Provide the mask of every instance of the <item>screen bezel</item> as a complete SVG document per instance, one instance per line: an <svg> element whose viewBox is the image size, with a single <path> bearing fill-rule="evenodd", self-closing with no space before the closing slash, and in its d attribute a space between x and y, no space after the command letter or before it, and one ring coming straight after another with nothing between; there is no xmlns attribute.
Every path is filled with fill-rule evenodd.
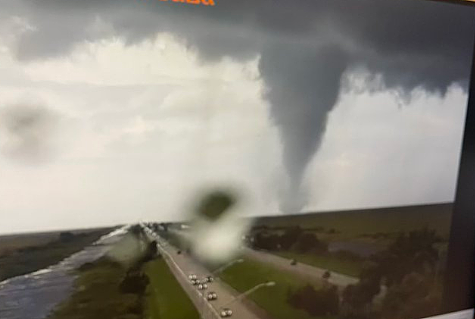
<svg viewBox="0 0 475 319"><path fill-rule="evenodd" d="M445 278L443 300L443 312L451 312L474 308L474 304L475 296L474 292L475 284L475 29L474 35L471 72L469 85L467 111L463 139L459 170L451 226L446 273ZM458 4L472 5L465 1L458 1Z"/></svg>

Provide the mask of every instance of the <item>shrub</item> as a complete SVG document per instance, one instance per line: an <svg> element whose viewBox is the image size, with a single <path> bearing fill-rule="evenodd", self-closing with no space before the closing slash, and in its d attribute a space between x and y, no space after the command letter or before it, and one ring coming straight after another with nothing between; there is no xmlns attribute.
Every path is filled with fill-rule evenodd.
<svg viewBox="0 0 475 319"><path fill-rule="evenodd" d="M441 292L434 284L434 278L429 274L424 275L416 273L412 273L407 275L403 278L402 282L392 285L389 289L383 301L382 308L383 317L388 319L405 318L409 319L427 317L438 314L441 303Z"/></svg>
<svg viewBox="0 0 475 319"><path fill-rule="evenodd" d="M315 234L311 233L303 233L299 238L297 242L294 247L296 251L300 253L304 253L313 252L319 254L326 253L328 250L328 245L324 242L319 240Z"/></svg>
<svg viewBox="0 0 475 319"><path fill-rule="evenodd" d="M60 241L64 242L68 242L72 240L74 238L74 234L70 232L61 232L59 235L59 237Z"/></svg>
<svg viewBox="0 0 475 319"><path fill-rule="evenodd" d="M253 247L255 248L267 250L275 250L279 247L280 238L278 235L265 232L262 231L257 233L254 238Z"/></svg>
<svg viewBox="0 0 475 319"><path fill-rule="evenodd" d="M339 310L339 297L337 287L334 285L317 290L311 285L307 285L290 294L289 292L288 300L289 304L298 309L304 310L312 316L321 316L336 315Z"/></svg>
<svg viewBox="0 0 475 319"><path fill-rule="evenodd" d="M146 288L149 283L149 278L145 274L140 271L131 271L127 273L127 274L120 284L119 288L122 293L126 293L144 295Z"/></svg>
<svg viewBox="0 0 475 319"><path fill-rule="evenodd" d="M282 249L286 250L291 248L297 241L303 233L303 230L298 226L293 227L287 228L283 235L281 236L279 241L282 248Z"/></svg>

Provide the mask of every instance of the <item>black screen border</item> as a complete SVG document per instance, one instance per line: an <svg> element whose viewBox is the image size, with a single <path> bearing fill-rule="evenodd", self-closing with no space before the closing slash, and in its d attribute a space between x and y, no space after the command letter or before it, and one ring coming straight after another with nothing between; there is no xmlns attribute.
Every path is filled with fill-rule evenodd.
<svg viewBox="0 0 475 319"><path fill-rule="evenodd" d="M467 110L460 162L456 191L455 200L453 208L447 263L443 297L443 313L452 312L474 308L475 296L475 186L475 29L474 35L471 72L469 85ZM454 3L470 5L465 1L448 1Z"/></svg>

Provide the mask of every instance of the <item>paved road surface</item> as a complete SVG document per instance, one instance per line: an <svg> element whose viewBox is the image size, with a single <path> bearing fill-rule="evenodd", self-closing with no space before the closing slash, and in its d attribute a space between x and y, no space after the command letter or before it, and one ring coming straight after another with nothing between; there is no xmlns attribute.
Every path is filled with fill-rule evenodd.
<svg viewBox="0 0 475 319"><path fill-rule="evenodd" d="M327 269L320 268L301 263L295 265L291 265L291 260L267 252L254 250L246 247L241 248L245 256L260 262L266 263L283 270L291 272L305 279L320 282L322 281L322 276ZM358 283L359 279L354 277L349 276L334 272L331 272L331 276L328 281L330 283L337 286L340 290L343 289L348 285ZM382 284L380 292L377 296L376 294L374 301L378 302L384 298L387 291L386 287Z"/></svg>
<svg viewBox="0 0 475 319"><path fill-rule="evenodd" d="M314 281L321 282L322 280L322 275L325 273L326 269L320 268L302 263L299 263L295 265L291 265L291 260L273 254L258 250L254 250L247 247L243 246L242 251L245 256L260 262L269 264L279 269L291 272L295 274ZM331 276L328 282L342 288L343 288L350 284L355 284L358 282L358 278L353 277L335 272L331 271ZM189 235L186 231L175 231L176 234L187 240L190 240Z"/></svg>
<svg viewBox="0 0 475 319"><path fill-rule="evenodd" d="M249 248L243 248L243 251L246 256L257 261L269 264L277 268L294 273L306 279L310 279L314 281L322 281L322 276L325 272L327 270L301 263L295 265L291 265L291 260L269 253L261 251L257 251ZM350 284L356 284L359 280L353 277L333 272L332 271L328 282L340 287L345 287Z"/></svg>
<svg viewBox="0 0 475 319"><path fill-rule="evenodd" d="M208 283L209 288L205 290L204 294L211 291L216 292L218 296L217 300L209 302L196 297L198 294L198 289L187 280L183 280L184 275L174 269L176 267L182 270L185 275L195 274L200 280L211 273L185 253L177 254L176 248L172 247L163 239L157 235L152 235L159 245L159 249L165 251L165 255L169 255L172 261L167 261L178 280L204 318L216 318L216 312L219 312L222 306L226 304L238 296L238 293L229 287L218 279L212 283ZM238 300L226 306L232 310L233 314L231 318L240 319L261 319L261 317L252 310L243 302ZM210 310L210 304L215 311Z"/></svg>

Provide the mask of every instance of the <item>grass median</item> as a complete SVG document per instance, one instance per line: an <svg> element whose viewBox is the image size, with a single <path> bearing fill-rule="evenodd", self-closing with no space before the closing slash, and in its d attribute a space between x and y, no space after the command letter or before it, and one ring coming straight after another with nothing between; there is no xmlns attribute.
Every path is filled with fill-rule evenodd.
<svg viewBox="0 0 475 319"><path fill-rule="evenodd" d="M270 266L248 259L244 259L243 263L238 263L228 268L220 275L221 279L240 292L244 292L262 283L272 281L276 283L276 286L264 287L250 294L248 297L264 310L274 319L287 319L291 318L308 319L333 319L333 317L316 317L312 316L305 311L292 307L288 302L288 297L289 293L308 284L308 282L287 272L278 270ZM228 306L232 309L232 305Z"/></svg>
<svg viewBox="0 0 475 319"><path fill-rule="evenodd" d="M87 263L75 270L76 278L71 296L59 304L46 319L103 319L107 318L120 319L199 319L198 312L168 267L165 261L152 250L146 249L140 258L135 258L133 264L119 263L115 259L105 256L93 262ZM123 250L123 246L119 245L114 248ZM153 243L149 243L148 248L153 247Z"/></svg>
<svg viewBox="0 0 475 319"><path fill-rule="evenodd" d="M52 314L49 315L47 319L102 319L106 318L127 319L142 319L142 296L138 294L126 293L121 293L118 287L125 275L126 270L118 264L111 261L106 258L101 259L78 271L78 276L75 282L75 290L71 296L57 307Z"/></svg>
<svg viewBox="0 0 475 319"><path fill-rule="evenodd" d="M199 319L199 314L195 307L170 270L164 260L161 258L150 262L145 265L144 269L150 281L147 291L145 304L145 319Z"/></svg>

